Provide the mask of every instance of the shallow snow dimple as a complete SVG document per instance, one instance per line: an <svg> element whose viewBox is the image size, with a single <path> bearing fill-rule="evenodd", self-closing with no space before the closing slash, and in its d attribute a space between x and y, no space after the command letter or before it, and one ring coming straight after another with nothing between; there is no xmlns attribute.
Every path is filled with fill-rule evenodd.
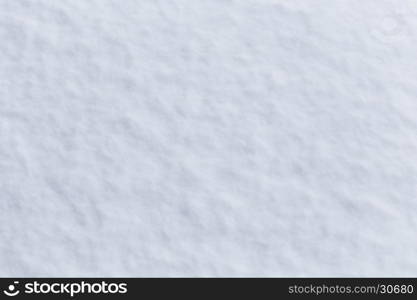
<svg viewBox="0 0 417 300"><path fill-rule="evenodd" d="M417 266L415 259L417 226L415 219L417 188L417 123L415 119L417 87L415 79L416 61L417 7L414 1L367 0L357 1L206 0L198 1L127 0L55 1L16 0L0 2L0 276L407 276L416 276Z"/></svg>

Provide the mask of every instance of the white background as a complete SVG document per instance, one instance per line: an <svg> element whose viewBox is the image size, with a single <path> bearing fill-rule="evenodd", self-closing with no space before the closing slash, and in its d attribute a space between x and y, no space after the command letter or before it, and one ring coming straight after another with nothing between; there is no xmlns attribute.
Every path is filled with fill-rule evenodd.
<svg viewBox="0 0 417 300"><path fill-rule="evenodd" d="M324 0L0 0L0 276L417 276L417 1Z"/></svg>

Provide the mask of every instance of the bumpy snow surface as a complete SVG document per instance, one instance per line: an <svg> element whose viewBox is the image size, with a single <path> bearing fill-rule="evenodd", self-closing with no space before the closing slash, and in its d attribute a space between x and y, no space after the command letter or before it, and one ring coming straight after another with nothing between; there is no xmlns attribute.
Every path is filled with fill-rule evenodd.
<svg viewBox="0 0 417 300"><path fill-rule="evenodd" d="M0 0L0 276L417 276L417 1L345 0Z"/></svg>

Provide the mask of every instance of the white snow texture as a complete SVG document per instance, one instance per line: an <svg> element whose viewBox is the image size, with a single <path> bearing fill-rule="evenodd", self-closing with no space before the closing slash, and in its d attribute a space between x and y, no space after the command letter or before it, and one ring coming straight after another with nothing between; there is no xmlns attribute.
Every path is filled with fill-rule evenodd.
<svg viewBox="0 0 417 300"><path fill-rule="evenodd" d="M417 276L417 1L347 0L0 0L0 276L148 276Z"/></svg>

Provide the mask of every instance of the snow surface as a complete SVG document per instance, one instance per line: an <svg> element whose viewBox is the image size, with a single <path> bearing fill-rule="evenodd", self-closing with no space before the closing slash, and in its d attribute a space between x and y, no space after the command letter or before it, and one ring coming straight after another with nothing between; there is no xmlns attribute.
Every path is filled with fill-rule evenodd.
<svg viewBox="0 0 417 300"><path fill-rule="evenodd" d="M417 276L417 1L345 0L0 0L0 276Z"/></svg>

